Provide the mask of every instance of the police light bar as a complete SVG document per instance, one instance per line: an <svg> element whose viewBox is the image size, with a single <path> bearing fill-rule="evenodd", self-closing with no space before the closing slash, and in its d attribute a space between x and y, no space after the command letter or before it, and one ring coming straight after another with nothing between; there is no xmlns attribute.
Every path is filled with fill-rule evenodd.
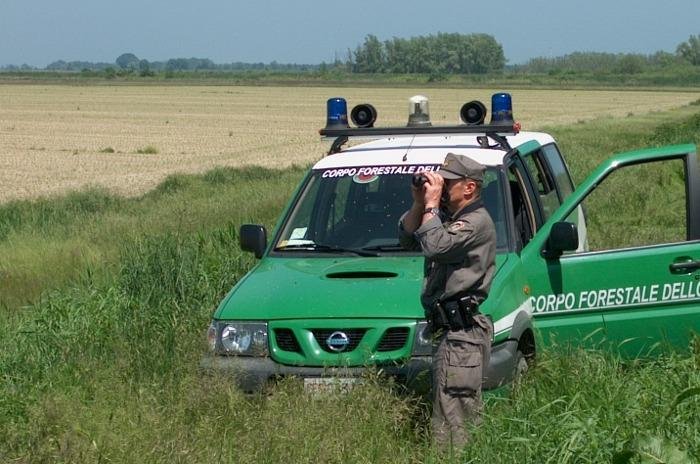
<svg viewBox="0 0 700 464"><path fill-rule="evenodd" d="M401 127L372 127L376 117L376 110L369 104L358 105L353 111L353 122L360 127L350 128L347 122L347 102L342 98L332 98L327 101L327 123L325 128L318 131L321 136L330 138L347 137L372 137L396 135L463 134L473 134L502 137L519 133L521 128L519 123L513 121L512 102L510 94L506 93L497 93L492 96L492 116L490 124L484 124L486 109L482 103L477 101L471 101L461 107L460 116L464 124L445 126L432 126L430 121L428 99L420 94L409 99L409 118L407 126Z"/></svg>

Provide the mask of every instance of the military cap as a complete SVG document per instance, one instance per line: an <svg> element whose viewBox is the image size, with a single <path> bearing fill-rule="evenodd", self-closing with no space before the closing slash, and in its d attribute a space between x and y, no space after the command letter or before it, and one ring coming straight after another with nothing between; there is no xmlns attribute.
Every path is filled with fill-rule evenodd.
<svg viewBox="0 0 700 464"><path fill-rule="evenodd" d="M468 178L479 182L483 181L485 168L482 164L464 155L460 155L452 153L448 153L441 167L438 172L444 179L453 179Z"/></svg>

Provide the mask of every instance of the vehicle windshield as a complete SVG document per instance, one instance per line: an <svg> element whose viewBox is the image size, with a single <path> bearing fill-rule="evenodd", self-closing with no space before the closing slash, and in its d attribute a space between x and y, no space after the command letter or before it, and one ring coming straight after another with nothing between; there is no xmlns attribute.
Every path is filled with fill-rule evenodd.
<svg viewBox="0 0 700 464"><path fill-rule="evenodd" d="M340 175L332 177L319 170L313 172L287 219L275 247L275 251L301 251L319 253L341 253L346 252L370 256L383 252L406 252L400 246L398 240L398 220L411 207L412 201L410 189L412 174L392 174L368 176L356 175ZM497 233L497 248L507 248L506 222L504 213L503 192L498 171L494 168L487 168L482 191L483 200L496 225Z"/></svg>

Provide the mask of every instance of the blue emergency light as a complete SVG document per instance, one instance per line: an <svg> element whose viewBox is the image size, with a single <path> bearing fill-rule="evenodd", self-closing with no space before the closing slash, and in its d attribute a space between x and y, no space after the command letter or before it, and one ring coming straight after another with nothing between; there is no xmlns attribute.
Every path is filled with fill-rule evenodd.
<svg viewBox="0 0 700 464"><path fill-rule="evenodd" d="M511 124L514 122L513 117L511 95L508 93L497 93L492 95L491 124Z"/></svg>
<svg viewBox="0 0 700 464"><path fill-rule="evenodd" d="M344 98L336 97L327 100L327 120L326 129L336 129L349 128L347 110L347 103Z"/></svg>

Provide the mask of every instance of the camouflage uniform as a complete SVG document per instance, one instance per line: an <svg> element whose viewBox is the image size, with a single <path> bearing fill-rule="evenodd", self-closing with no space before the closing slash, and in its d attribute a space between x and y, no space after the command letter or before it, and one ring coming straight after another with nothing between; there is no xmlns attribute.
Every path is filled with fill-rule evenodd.
<svg viewBox="0 0 700 464"><path fill-rule="evenodd" d="M491 218L479 198L444 221L436 216L422 224L412 235L403 230L403 217L400 226L399 240L405 248L414 249L420 248L425 256L423 289L421 295L421 301L428 317L434 319L436 303L440 302L443 306L455 305L457 298L466 296L474 298L480 304L487 296L495 270L495 250L496 244L495 227ZM489 362L493 329L490 319L476 312L464 329L456 330L446 327L436 327L436 343L433 350L433 384L432 393L433 407L432 422L434 439L438 445L459 448L467 442L468 438L464 425L466 421L475 424L479 424L482 407L481 388L483 373ZM470 178L483 179L483 165L480 176L471 172Z"/></svg>

